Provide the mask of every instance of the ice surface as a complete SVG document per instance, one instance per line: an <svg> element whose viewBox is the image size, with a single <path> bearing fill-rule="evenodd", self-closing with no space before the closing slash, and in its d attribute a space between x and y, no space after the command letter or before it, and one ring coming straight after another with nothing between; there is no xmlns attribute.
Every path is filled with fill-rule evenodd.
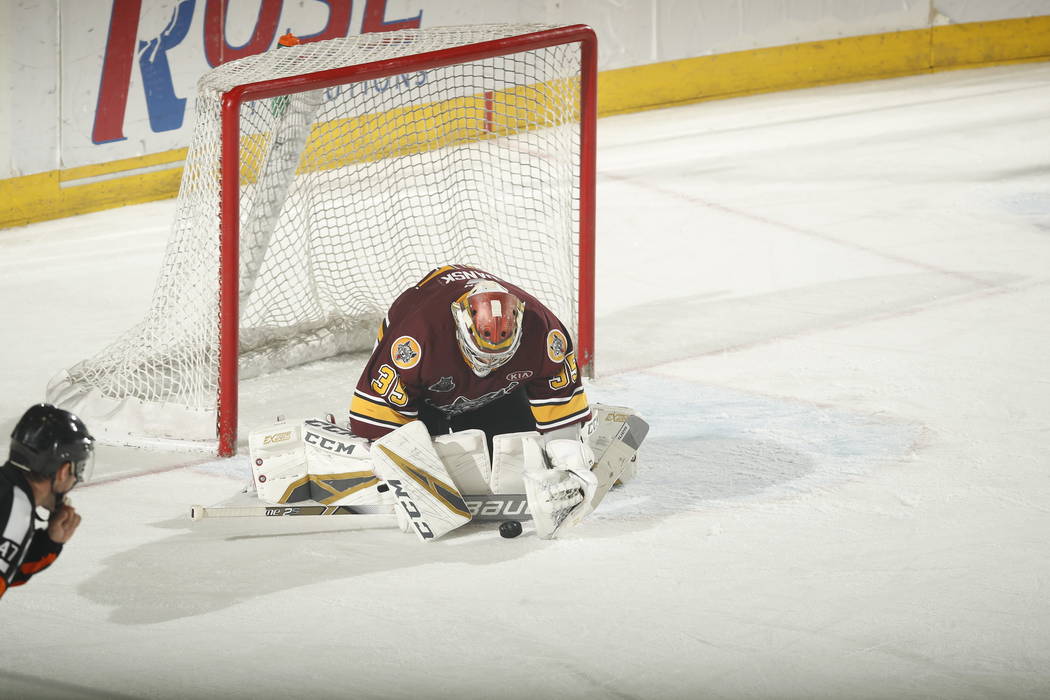
<svg viewBox="0 0 1050 700"><path fill-rule="evenodd" d="M923 698L1043 697L1050 694L1050 330L1050 64L1029 64L758 96L603 119L599 126L598 380L589 385L591 400L636 406L652 424L638 480L611 493L596 513L560 540L500 539L495 527L476 527L426 546L394 529L360 528L336 518L190 522L189 505L220 503L241 488L248 461L100 448L95 482L74 493L84 524L55 566L1 601L0 697L146 698L374 697ZM56 372L97 351L146 312L174 205L164 201L0 232L1 451L17 418ZM361 360L331 360L245 384L243 429L273 416L344 411Z"/></svg>

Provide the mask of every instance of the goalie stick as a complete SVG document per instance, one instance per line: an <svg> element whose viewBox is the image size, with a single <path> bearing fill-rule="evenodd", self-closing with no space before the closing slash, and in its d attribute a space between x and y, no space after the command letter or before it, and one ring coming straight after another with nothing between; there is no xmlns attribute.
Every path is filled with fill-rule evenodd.
<svg viewBox="0 0 1050 700"><path fill-rule="evenodd" d="M208 518L252 517L315 516L340 515L366 515L386 517L393 515L392 508L388 506L303 505L305 506L285 505L235 506L213 506L193 505L191 509L191 519L200 520Z"/></svg>
<svg viewBox="0 0 1050 700"><path fill-rule="evenodd" d="M302 505L219 506L211 507L195 505L191 507L191 520L201 520L207 518L307 516L364 515L377 516L381 518L393 518L393 506L373 505L344 506L340 505ZM510 519L522 520L531 520L525 494L505 494L489 495L463 495L473 522L499 522Z"/></svg>

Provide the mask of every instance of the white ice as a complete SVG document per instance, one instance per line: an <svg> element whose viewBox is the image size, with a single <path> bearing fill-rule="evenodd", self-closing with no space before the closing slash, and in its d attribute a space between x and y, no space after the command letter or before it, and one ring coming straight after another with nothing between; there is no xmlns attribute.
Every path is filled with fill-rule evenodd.
<svg viewBox="0 0 1050 700"><path fill-rule="evenodd" d="M599 126L598 380L589 385L592 400L638 407L652 424L638 480L612 492L595 514L560 540L504 539L485 526L426 546L392 528L357 528L336 518L190 522L189 505L220 503L240 489L247 461L101 448L95 482L73 494L84 523L55 566L0 600L0 697L11 698L529 697L534 698L989 698L1050 696L1050 84L1050 64L1027 64L749 97L603 119ZM54 373L95 352L145 314L173 210L169 200L0 232L0 452L16 419ZM355 376L354 361L330 361L242 388L246 423L275 412L344 410Z"/></svg>

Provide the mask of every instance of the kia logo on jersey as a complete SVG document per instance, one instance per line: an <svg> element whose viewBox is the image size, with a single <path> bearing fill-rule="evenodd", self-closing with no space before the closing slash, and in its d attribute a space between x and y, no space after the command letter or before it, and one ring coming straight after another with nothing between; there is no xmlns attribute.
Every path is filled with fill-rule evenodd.
<svg viewBox="0 0 1050 700"><path fill-rule="evenodd" d="M509 381L518 382L523 381L533 376L533 371L529 370L522 370L518 371L512 372L506 375L506 379Z"/></svg>

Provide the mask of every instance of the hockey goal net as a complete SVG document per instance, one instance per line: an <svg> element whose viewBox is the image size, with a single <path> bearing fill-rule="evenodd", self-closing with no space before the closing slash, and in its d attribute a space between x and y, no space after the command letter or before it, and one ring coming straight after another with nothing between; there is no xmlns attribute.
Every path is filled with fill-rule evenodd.
<svg viewBox="0 0 1050 700"><path fill-rule="evenodd" d="M576 333L580 365L590 367L593 359L593 222L596 41L587 26L493 25L396 31L283 47L216 67L198 82L195 132L186 158L173 226L150 309L143 321L96 355L57 375L48 386L48 400L77 412L101 439L111 443L201 447L229 456L237 450L238 380L342 353L369 350L379 321L396 295L431 269L449 263L479 266L524 287L546 303Z"/></svg>

